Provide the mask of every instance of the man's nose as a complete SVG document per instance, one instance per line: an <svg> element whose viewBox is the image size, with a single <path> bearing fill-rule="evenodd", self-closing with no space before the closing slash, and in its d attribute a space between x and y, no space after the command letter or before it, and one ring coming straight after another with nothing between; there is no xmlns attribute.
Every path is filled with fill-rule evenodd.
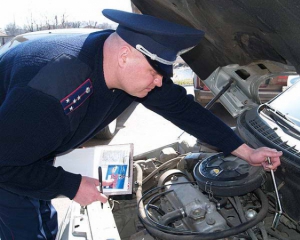
<svg viewBox="0 0 300 240"><path fill-rule="evenodd" d="M155 86L160 87L162 86L162 81L163 77L161 76L157 76L156 78L155 76L154 82Z"/></svg>

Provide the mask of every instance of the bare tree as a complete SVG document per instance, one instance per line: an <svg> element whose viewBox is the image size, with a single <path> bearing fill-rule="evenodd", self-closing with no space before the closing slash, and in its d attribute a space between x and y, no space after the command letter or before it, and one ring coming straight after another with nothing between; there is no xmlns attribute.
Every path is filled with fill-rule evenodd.
<svg viewBox="0 0 300 240"><path fill-rule="evenodd" d="M14 36L24 33L25 31L15 24L15 22L11 23L10 23L6 25L5 30L6 34L10 36Z"/></svg>
<svg viewBox="0 0 300 240"><path fill-rule="evenodd" d="M97 23L98 22L89 20L88 22L84 22L84 27L87 28L96 28L97 24Z"/></svg>
<svg viewBox="0 0 300 240"><path fill-rule="evenodd" d="M66 21L67 17L65 14L66 13L64 13L61 18L61 28L66 28L67 20Z"/></svg>
<svg viewBox="0 0 300 240"><path fill-rule="evenodd" d="M56 14L55 17L55 27L53 28L57 29L58 27L58 19Z"/></svg>
<svg viewBox="0 0 300 240"><path fill-rule="evenodd" d="M51 29L52 25L50 21L46 15L45 17L45 23L44 27L49 30Z"/></svg>
<svg viewBox="0 0 300 240"><path fill-rule="evenodd" d="M75 22L68 22L67 27L70 28L80 28L80 27L82 23L83 22L77 21Z"/></svg>
<svg viewBox="0 0 300 240"><path fill-rule="evenodd" d="M25 29L25 31L29 32L33 32L34 30L34 22L33 15L34 14L30 13L30 18L28 19L27 17L27 24L24 25Z"/></svg>
<svg viewBox="0 0 300 240"><path fill-rule="evenodd" d="M98 23L97 28L104 29L114 29L111 24L105 22L100 24L99 25Z"/></svg>
<svg viewBox="0 0 300 240"><path fill-rule="evenodd" d="M45 23L36 21L34 19L34 23L35 27L34 31L40 31L46 29L47 25Z"/></svg>
<svg viewBox="0 0 300 240"><path fill-rule="evenodd" d="M31 32L43 30L57 29L68 28L88 28L113 29L112 25L109 24L105 22L106 23L99 23L96 21L89 20L88 22L82 21L77 21L71 22L67 21L67 14L65 13L60 16L58 15L54 15L54 17L42 16L41 15L40 21L36 21L36 20L31 12L29 18L27 18L27 24L23 25L23 29L19 28L18 29L14 23L12 23L6 26L6 32L11 35L15 35L20 34L26 32Z"/></svg>

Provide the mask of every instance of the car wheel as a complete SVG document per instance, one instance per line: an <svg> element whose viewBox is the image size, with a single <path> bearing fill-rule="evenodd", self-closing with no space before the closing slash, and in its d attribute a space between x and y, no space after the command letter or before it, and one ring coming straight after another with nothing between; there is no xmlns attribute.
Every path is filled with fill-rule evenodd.
<svg viewBox="0 0 300 240"><path fill-rule="evenodd" d="M106 140L112 139L115 135L116 133L117 123L117 119L116 119L113 121L107 126L103 129L97 134L96 133L95 138L99 139Z"/></svg>

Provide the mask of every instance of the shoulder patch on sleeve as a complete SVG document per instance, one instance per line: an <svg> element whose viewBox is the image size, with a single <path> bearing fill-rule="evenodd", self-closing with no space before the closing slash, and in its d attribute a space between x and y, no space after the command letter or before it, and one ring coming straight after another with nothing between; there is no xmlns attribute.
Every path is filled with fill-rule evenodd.
<svg viewBox="0 0 300 240"><path fill-rule="evenodd" d="M88 79L79 86L72 92L62 99L60 102L63 108L66 115L67 115L77 109L80 105L84 103L87 98L93 93L93 87L90 79Z"/></svg>
<svg viewBox="0 0 300 240"><path fill-rule="evenodd" d="M65 54L61 54L61 55L53 59L41 69L37 74L27 85L31 87L55 98L59 101L67 96L84 83L91 77L92 70L88 65L76 57L71 55Z"/></svg>

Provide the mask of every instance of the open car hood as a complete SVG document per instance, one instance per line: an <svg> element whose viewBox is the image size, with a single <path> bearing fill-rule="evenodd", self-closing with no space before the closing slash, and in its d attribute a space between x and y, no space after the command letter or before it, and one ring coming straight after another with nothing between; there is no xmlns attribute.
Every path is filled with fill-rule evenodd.
<svg viewBox="0 0 300 240"><path fill-rule="evenodd" d="M201 79L205 79L216 69L221 66L225 66L232 64L246 65L257 60L269 60L285 64L292 65L299 71L300 69L300 22L299 13L300 3L297 1L267 1L255 0L251 1L243 0L199 0L195 1L183 0L131 0L135 5L143 14L147 14L192 27L205 31L205 36L198 46L188 53L183 56L183 58L197 74Z"/></svg>
<svg viewBox="0 0 300 240"><path fill-rule="evenodd" d="M252 106L259 103L257 90L259 85L269 78L276 76L294 74L300 71L300 19L298 15L300 5L299 1L283 1L239 0L199 0L195 1L183 0L131 0L143 14L148 14L184 25L203 30L206 34L197 47L181 56L191 68L205 83L215 95L228 83L233 79L233 84L220 99L221 102L234 117L238 115ZM231 93L238 92L238 95L225 96Z"/></svg>

